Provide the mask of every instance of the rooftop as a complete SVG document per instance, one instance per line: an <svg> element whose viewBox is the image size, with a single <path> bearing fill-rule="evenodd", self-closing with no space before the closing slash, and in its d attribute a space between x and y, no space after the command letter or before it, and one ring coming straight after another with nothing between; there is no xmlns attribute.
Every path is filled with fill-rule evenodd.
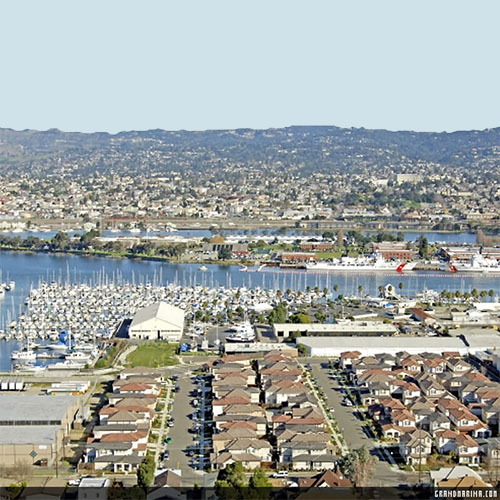
<svg viewBox="0 0 500 500"><path fill-rule="evenodd" d="M137 311L130 325L130 328L134 328L143 323L152 319L159 319L178 327L183 328L184 324L184 311L177 307L171 305L164 301L160 301Z"/></svg>
<svg viewBox="0 0 500 500"><path fill-rule="evenodd" d="M9 425L16 425L16 422L42 422L61 421L65 415L69 406L75 404L79 398L74 396L66 395L49 396L45 395L9 394L2 394L0 397L0 423L5 422L12 423Z"/></svg>
<svg viewBox="0 0 500 500"><path fill-rule="evenodd" d="M8 432L0 431L0 445L22 445L26 444L49 445L53 443L57 432L59 431L60 427L59 425L16 425L8 427Z"/></svg>

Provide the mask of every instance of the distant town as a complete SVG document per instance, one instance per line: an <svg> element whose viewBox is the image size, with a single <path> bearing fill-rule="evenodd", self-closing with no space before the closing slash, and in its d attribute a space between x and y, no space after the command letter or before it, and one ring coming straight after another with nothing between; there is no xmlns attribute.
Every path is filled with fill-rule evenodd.
<svg viewBox="0 0 500 500"><path fill-rule="evenodd" d="M497 493L500 477L500 285L500 182L497 140L500 130L454 134L395 133L330 127L295 127L265 131L172 132L156 131L112 135L0 130L0 366L0 494L13 498L41 494L67 498L222 498L322 498L320 491L342 498L428 497L439 491Z"/></svg>

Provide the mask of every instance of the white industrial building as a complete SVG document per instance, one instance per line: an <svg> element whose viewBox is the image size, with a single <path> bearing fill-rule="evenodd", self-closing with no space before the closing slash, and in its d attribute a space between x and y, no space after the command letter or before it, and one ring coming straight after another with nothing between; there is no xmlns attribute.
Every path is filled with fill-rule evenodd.
<svg viewBox="0 0 500 500"><path fill-rule="evenodd" d="M300 331L301 335L312 336L333 336L337 335L341 336L386 335L395 335L398 330L394 325L385 323L378 321L343 321L345 322L326 324L305 324L287 323L279 324L277 323L273 325L273 333L279 339L286 339L292 334Z"/></svg>
<svg viewBox="0 0 500 500"><path fill-rule="evenodd" d="M468 347L460 338L440 337L408 337L400 336L388 337L366 336L332 336L330 337L306 337L296 339L296 343L305 346L308 356L333 357L339 357L342 352L351 351L355 350L360 352L362 356L366 356L384 353L393 355L399 352L404 351L410 354L417 354L425 352L441 354L446 351L457 352L464 356L468 351Z"/></svg>
<svg viewBox="0 0 500 500"><path fill-rule="evenodd" d="M163 302L159 302L144 308L137 311L129 327L129 337L133 339L156 340L163 340L177 342L181 339L184 327L184 311L179 308Z"/></svg>

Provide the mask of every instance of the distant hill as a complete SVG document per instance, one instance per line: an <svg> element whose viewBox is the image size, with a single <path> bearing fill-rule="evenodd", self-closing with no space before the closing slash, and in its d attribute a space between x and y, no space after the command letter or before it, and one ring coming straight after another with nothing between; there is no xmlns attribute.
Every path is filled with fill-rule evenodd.
<svg viewBox="0 0 500 500"><path fill-rule="evenodd" d="M384 130L348 129L331 126L295 126L279 129L257 130L245 129L204 131L200 132L151 130L142 132L132 131L115 134L62 132L56 129L44 131L0 129L0 174L29 173L36 175L58 174L85 175L96 173L141 174L193 171L218 170L227 166L261 169L270 168L297 171L304 173L342 171L359 172L368 169L386 169L393 171L417 169L419 165L433 163L441 167L491 169L500 166L500 128L477 131L466 131L449 133L393 132Z"/></svg>

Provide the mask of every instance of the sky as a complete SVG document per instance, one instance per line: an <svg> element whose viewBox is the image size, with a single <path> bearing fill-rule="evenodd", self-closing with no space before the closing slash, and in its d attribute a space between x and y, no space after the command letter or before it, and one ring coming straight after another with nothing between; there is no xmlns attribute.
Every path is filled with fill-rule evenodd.
<svg viewBox="0 0 500 500"><path fill-rule="evenodd" d="M195 130L241 128L271 128L295 125L334 125L342 127L384 128L391 130L440 131L482 129L500 126L499 0L423 0L117 0L5 0L0 3L0 127L44 130L50 128L80 132L161 129L172 130Z"/></svg>

